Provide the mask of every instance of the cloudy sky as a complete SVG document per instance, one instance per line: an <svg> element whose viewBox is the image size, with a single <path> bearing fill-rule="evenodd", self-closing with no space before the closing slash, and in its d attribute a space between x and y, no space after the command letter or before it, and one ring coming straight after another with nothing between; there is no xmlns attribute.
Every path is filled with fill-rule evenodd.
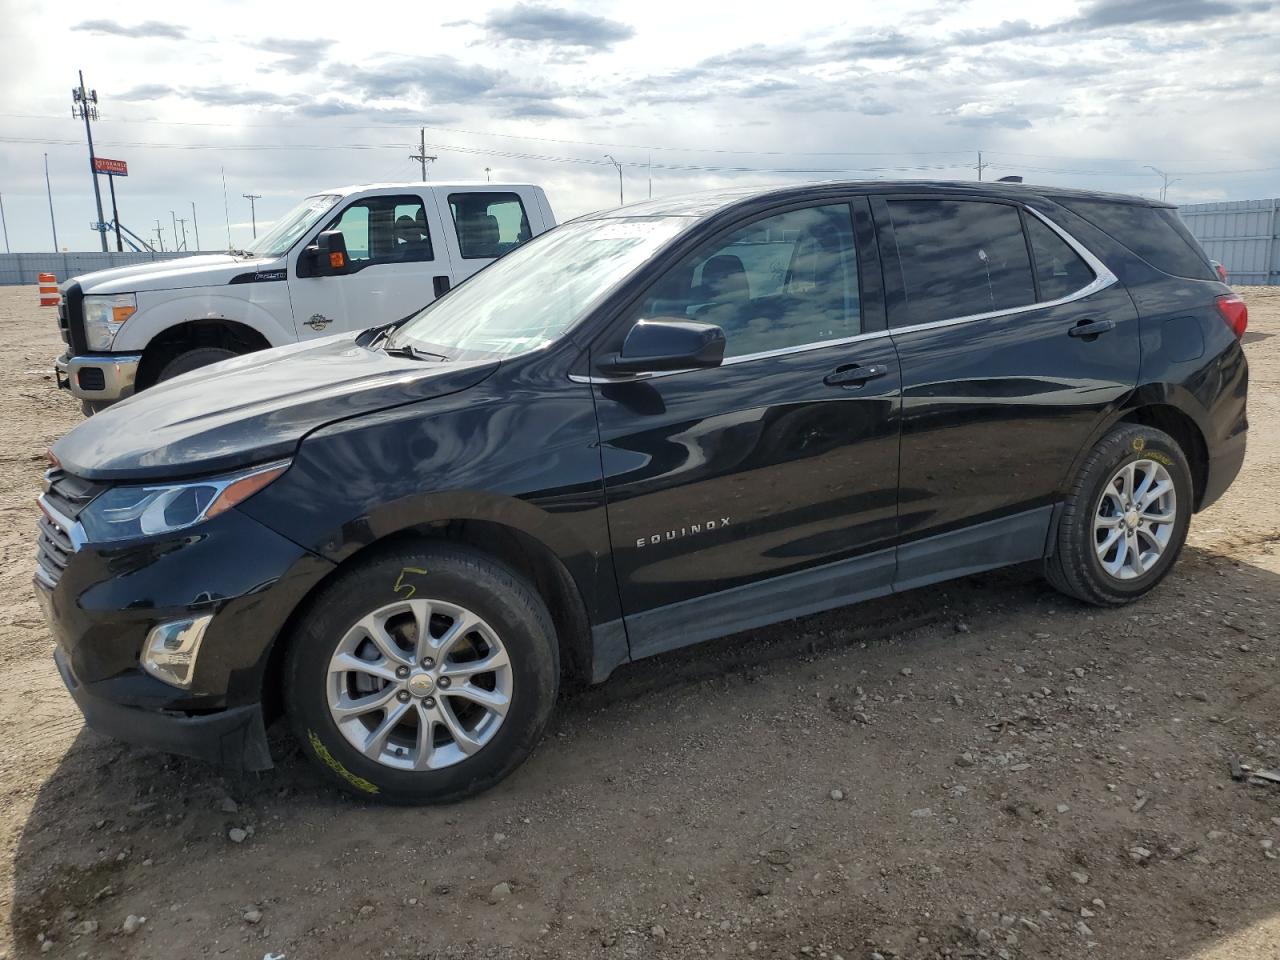
<svg viewBox="0 0 1280 960"><path fill-rule="evenodd" d="M381 4L269 4L219 0L198 4L0 1L0 186L13 250L52 249L43 160L48 153L60 247L97 249L83 126L70 117L70 93L79 67L102 101L94 133L100 155L128 161L130 177L118 182L122 223L150 237L159 219L166 246L173 244L171 211L185 219L189 245L195 247L190 205L195 202L202 247L244 243L251 233L247 193L256 193L259 230L307 193L343 183L415 179L419 127L424 126L433 179L527 180L543 184L561 219L618 203L617 172L604 155L622 162L626 200L672 194L715 186L838 178L974 178L980 149L990 178L1021 173L1030 181L1157 195L1162 182L1147 163L1170 173L1169 200L1245 199L1280 196L1280 6L1273 0L1101 0L1008 3L983 0L879 0L875 2L701 3L540 2Z"/></svg>

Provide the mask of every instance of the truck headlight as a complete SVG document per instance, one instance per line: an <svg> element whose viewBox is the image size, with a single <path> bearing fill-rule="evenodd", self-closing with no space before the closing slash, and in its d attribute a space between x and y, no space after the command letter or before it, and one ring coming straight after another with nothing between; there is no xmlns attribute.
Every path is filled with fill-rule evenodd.
<svg viewBox="0 0 1280 960"><path fill-rule="evenodd" d="M122 294L109 296L89 295L83 298L86 342L89 350L110 351L119 330L130 316L137 311L136 294Z"/></svg>
<svg viewBox="0 0 1280 960"><path fill-rule="evenodd" d="M168 533L196 525L242 502L271 483L288 469L289 461L282 461L218 477L187 482L115 487L98 496L79 516L89 542L103 543Z"/></svg>

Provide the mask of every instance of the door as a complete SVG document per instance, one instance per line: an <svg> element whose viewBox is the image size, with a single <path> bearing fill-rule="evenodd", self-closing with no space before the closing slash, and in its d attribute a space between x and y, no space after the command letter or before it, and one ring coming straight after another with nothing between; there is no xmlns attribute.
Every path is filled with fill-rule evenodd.
<svg viewBox="0 0 1280 960"><path fill-rule="evenodd" d="M361 196L346 204L315 233L330 229L342 232L350 261L348 273L334 276L315 276L301 245L292 257L289 281L295 327L300 339L365 328L406 316L433 302L438 290L447 289L450 271L447 251L441 242L443 233L435 207L419 192Z"/></svg>
<svg viewBox="0 0 1280 960"><path fill-rule="evenodd" d="M878 267L867 243L859 256L850 203L827 203L764 216L712 239L658 278L624 316L597 353L615 350L637 319L674 316L718 324L726 335L725 361L718 367L628 378L596 378L594 385L614 563L633 657L888 591L892 575L897 496L899 376L893 345L882 326ZM857 207L867 241L872 231L865 205Z"/></svg>
<svg viewBox="0 0 1280 960"><path fill-rule="evenodd" d="M899 585L935 580L943 570L978 569L1042 557L1051 514L1074 459L1107 412L1135 387L1139 366L1138 317L1126 291L1093 255L1038 213L1014 203L970 199L892 198L873 201L885 271L891 331L902 366L903 386L900 521L904 545L899 553Z"/></svg>
<svg viewBox="0 0 1280 960"><path fill-rule="evenodd" d="M442 202L441 219L449 222L450 227L446 239L451 257L456 266L456 282L461 282L494 260L533 237L533 224L540 224L540 212L535 205L530 210L521 194L510 189L478 187L463 189L440 189L436 195Z"/></svg>

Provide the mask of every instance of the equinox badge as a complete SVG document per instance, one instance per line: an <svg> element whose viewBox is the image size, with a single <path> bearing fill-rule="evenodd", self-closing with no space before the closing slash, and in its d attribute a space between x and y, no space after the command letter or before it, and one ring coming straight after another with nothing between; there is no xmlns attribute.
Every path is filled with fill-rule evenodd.
<svg viewBox="0 0 1280 960"><path fill-rule="evenodd" d="M723 528L729 525L730 517L724 517L717 519L713 519L703 523L693 524L646 537L636 538L636 548L643 547L647 545L656 545L664 541L670 541L697 534Z"/></svg>

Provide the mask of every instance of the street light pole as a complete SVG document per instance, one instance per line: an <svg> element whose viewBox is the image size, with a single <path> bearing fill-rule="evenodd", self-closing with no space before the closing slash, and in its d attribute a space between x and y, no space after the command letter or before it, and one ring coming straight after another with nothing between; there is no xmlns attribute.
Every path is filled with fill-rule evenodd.
<svg viewBox="0 0 1280 960"><path fill-rule="evenodd" d="M607 154L604 157L609 160L611 164L617 168L619 183L619 200L620 206L624 205L623 190L623 165L611 155Z"/></svg>
<svg viewBox="0 0 1280 960"><path fill-rule="evenodd" d="M1151 165L1144 165L1145 169L1150 169L1162 178L1162 185L1160 193L1160 201L1166 201L1168 188L1173 184L1181 181L1182 178L1175 178L1171 179L1170 174Z"/></svg>
<svg viewBox="0 0 1280 960"><path fill-rule="evenodd" d="M198 252L201 249L198 232L198 223L196 219L196 206L193 200L191 203L192 211L192 220L195 236L196 248Z"/></svg>
<svg viewBox="0 0 1280 960"><path fill-rule="evenodd" d="M58 251L58 244L52 199L51 187L49 175L47 152L44 157L46 184L53 239L54 252Z"/></svg>
<svg viewBox="0 0 1280 960"><path fill-rule="evenodd" d="M7 231L7 222L4 215L3 198L1 193L0 195L0 225L3 229L3 233L5 245L5 250L6 254L10 252L9 241Z"/></svg>

